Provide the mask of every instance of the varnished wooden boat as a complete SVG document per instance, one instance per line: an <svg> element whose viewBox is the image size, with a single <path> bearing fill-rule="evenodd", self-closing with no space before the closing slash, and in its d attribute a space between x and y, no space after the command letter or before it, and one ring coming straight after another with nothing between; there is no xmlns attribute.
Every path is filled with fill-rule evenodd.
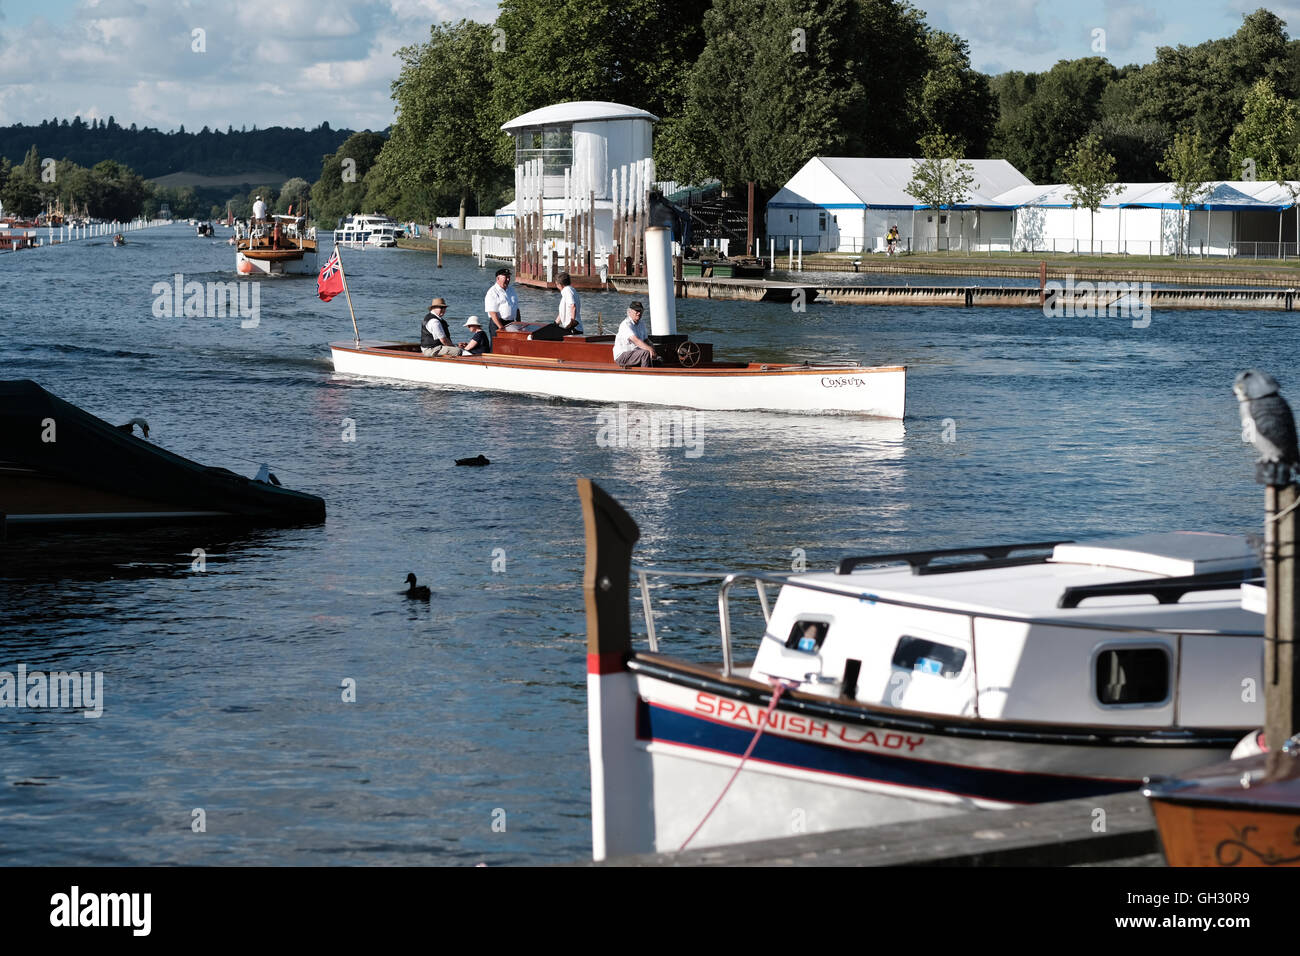
<svg viewBox="0 0 1300 956"><path fill-rule="evenodd" d="M897 419L904 417L906 368L901 366L869 367L853 363L834 364L725 362L715 361L711 344L691 342L686 335L652 336L666 364L653 368L622 368L613 361L613 335L534 339L544 326L520 325L517 331L500 331L494 338L492 355L425 358L416 343L372 341L330 343L337 372L441 385L542 395L601 402L627 402L710 410L831 411Z"/></svg>
<svg viewBox="0 0 1300 956"><path fill-rule="evenodd" d="M1174 778L1148 778L1143 792L1149 799L1169 865L1205 867L1300 867L1300 751L1263 754L1217 764Z"/></svg>
<svg viewBox="0 0 1300 956"><path fill-rule="evenodd" d="M236 237L236 270L242 274L249 275L314 274L316 270L315 258L317 250L316 240L309 235L304 217L276 215L268 223L255 223L246 234Z"/></svg>

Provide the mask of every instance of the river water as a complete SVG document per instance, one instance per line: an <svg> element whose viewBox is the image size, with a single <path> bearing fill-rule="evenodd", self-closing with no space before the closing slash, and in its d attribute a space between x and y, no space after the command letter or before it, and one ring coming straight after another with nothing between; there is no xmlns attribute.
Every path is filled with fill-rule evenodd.
<svg viewBox="0 0 1300 956"><path fill-rule="evenodd" d="M577 860L590 853L581 526L573 480L589 475L624 503L643 529L637 560L668 567L788 570L801 555L815 568L848 553L1178 528L1254 532L1263 506L1229 386L1241 368L1270 369L1297 396L1295 317L1271 312L1156 312L1145 329L1124 318L1045 318L1034 310L919 308L679 302L679 325L727 359L851 359L910 367L906 422L747 413L699 413L683 447L618 447L601 440L601 406L344 379L332 373L327 342L352 337L345 299L320 303L310 277L261 281L256 325L237 316L158 317L156 282L229 280L234 250L183 225L132 232L123 248L93 240L0 256L0 379L27 378L112 423L144 415L159 446L249 475L266 461L286 486L324 496L330 516L322 527L231 533L218 529L0 545L0 667L103 672L103 716L0 708L0 861L9 864L501 864ZM411 339L430 296L447 297L454 329L478 313L493 276L468 259L391 249L344 252L362 336ZM663 650L716 660L715 590L694 586L655 590ZM585 294L584 320L611 329L629 297ZM556 297L521 288L525 317L552 318ZM428 605L398 596L411 570L435 592ZM454 459L484 453L488 468L456 468ZM206 552L205 571L192 569L194 548Z"/></svg>

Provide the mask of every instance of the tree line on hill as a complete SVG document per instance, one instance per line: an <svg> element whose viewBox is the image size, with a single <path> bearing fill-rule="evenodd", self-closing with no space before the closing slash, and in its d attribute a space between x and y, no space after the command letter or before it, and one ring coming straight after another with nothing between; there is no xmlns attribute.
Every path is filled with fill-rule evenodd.
<svg viewBox="0 0 1300 956"><path fill-rule="evenodd" d="M150 179L183 170L209 176L236 174L254 169L275 170L287 177L315 178L319 173L322 156L336 149L352 131L332 129L327 122L311 130L279 127L218 131L205 126L199 132L187 132L183 125L177 130L164 133L154 128L121 127L111 115L105 122L93 118L89 123L80 118L43 120L40 124L0 127L0 155L17 165L32 144L37 144L43 157L60 157L85 166L110 158Z"/></svg>

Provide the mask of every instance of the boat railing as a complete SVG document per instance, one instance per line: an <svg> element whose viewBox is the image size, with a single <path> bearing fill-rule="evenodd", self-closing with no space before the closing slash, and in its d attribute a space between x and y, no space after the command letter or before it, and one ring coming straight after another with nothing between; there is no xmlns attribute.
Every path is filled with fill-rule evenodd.
<svg viewBox="0 0 1300 956"><path fill-rule="evenodd" d="M659 652L648 580L650 576L704 580L720 580L717 601L724 676L733 676L733 658L731 640L730 592L737 583L748 580L754 583L766 626L772 615L766 587L771 584L781 588L790 587L843 598L855 598L861 603L885 605L967 618L972 631L977 620L1008 622L1022 625L1144 635L1244 638L1261 639L1263 630L1238 630L1190 627L1158 627L1065 617L1044 618L1000 613L987 610L976 611L942 606L880 595L866 590L856 591L839 586L833 587L795 577L804 572L730 572L723 570L678 571L635 565L631 568L637 578L646 624L647 638L651 652ZM1234 584L1224 583L1221 589L1230 590Z"/></svg>

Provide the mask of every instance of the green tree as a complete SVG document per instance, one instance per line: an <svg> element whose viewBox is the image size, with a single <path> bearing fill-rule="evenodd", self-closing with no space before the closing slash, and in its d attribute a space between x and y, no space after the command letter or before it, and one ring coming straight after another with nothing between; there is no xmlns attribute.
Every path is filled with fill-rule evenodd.
<svg viewBox="0 0 1300 956"><path fill-rule="evenodd" d="M88 203L90 214L102 219L126 221L137 216L148 193L148 184L133 170L113 160L103 160L90 169L90 186L92 197Z"/></svg>
<svg viewBox="0 0 1300 956"><path fill-rule="evenodd" d="M730 185L753 181L767 188L778 188L813 155L856 152L857 139L871 124L867 97L857 68L867 39L860 36L861 12L856 0L716 0L704 20L706 44L687 77L687 100L679 126L669 130L663 155L668 167L658 173L696 180L714 175Z"/></svg>
<svg viewBox="0 0 1300 956"><path fill-rule="evenodd" d="M361 208L365 193L364 178L376 159L385 141L382 135L367 131L353 134L333 153L326 156L322 166L320 178L312 187L311 198L313 219L332 228L337 221L351 214L368 211Z"/></svg>
<svg viewBox="0 0 1300 956"><path fill-rule="evenodd" d="M498 125L531 110L551 104L575 100L613 101L644 109L663 119L680 114L685 100L684 73L704 49L703 21L709 4L697 0L501 0L491 49L477 67L492 79L492 117ZM514 167L509 137L499 137L498 158L508 169Z"/></svg>
<svg viewBox="0 0 1300 956"><path fill-rule="evenodd" d="M926 207L937 211L944 208L951 209L968 201L972 190L977 187L974 181L974 168L968 163L962 162L961 146L954 137L939 132L924 136L919 143L924 159L914 162L913 175L904 190ZM939 223L936 215L935 229L936 249ZM964 226L964 212L961 219Z"/></svg>
<svg viewBox="0 0 1300 956"><path fill-rule="evenodd" d="M1100 118L1103 95L1116 76L1116 69L1102 57L1091 57L1059 62L1045 74L1011 74L1000 77L993 85L999 96L999 120L990 145L991 155L1001 155L1033 181L1042 183L1054 181L1058 160L1082 137L1088 133Z"/></svg>
<svg viewBox="0 0 1300 956"><path fill-rule="evenodd" d="M929 65L921 84L916 108L923 118L927 134L946 133L956 138L967 156L984 156L997 116L997 105L990 86L988 77L973 70L970 65L968 43L958 36L940 31L931 31L925 39Z"/></svg>
<svg viewBox="0 0 1300 956"><path fill-rule="evenodd" d="M310 198L311 185L304 179L300 177L292 177L282 185L275 206L275 212L280 213L287 213L290 207L301 214L304 201Z"/></svg>
<svg viewBox="0 0 1300 956"><path fill-rule="evenodd" d="M1216 169L1235 179L1240 175L1240 168L1230 169L1230 138L1251 87L1262 77L1288 82L1288 42L1281 19L1262 8L1244 17L1242 26L1232 36L1210 40L1196 46L1160 47L1154 61L1127 76L1123 82L1132 86L1130 119L1136 122L1159 122L1173 129L1200 129Z"/></svg>
<svg viewBox="0 0 1300 956"><path fill-rule="evenodd" d="M1252 87L1245 100L1241 122L1234 129L1229 142L1230 165L1244 179L1281 179L1295 152L1299 127L1296 104L1279 96L1272 82L1262 77Z"/></svg>
<svg viewBox="0 0 1300 956"><path fill-rule="evenodd" d="M41 159L36 146L32 145L21 163L11 169L9 177L0 196L0 201L7 213L25 218L35 216L42 211L44 204L41 179Z"/></svg>
<svg viewBox="0 0 1300 956"><path fill-rule="evenodd" d="M427 195L438 190L454 190L458 195L461 228L471 196L504 180L514 161L503 163L498 151L503 141L510 141L498 128L499 122L487 108L466 108L466 104L486 104L492 99L493 66L503 62L491 47L496 39L491 27L466 20L457 23L432 26L429 42L397 51L403 66L392 90L399 114L383 151L382 186L391 190L403 186Z"/></svg>
<svg viewBox="0 0 1300 956"><path fill-rule="evenodd" d="M1180 206L1179 250L1185 253L1185 221L1187 208L1203 202L1210 192L1209 181L1214 178L1209 151L1203 143L1201 133L1197 131L1178 134L1165 153L1159 168L1169 177L1174 186L1174 194Z"/></svg>
<svg viewBox="0 0 1300 956"><path fill-rule="evenodd" d="M1099 133L1091 133L1084 137L1071 149L1062 166L1065 181L1071 187L1066 196L1075 208L1087 208L1090 213L1090 253L1092 252L1096 212L1104 201L1120 189L1115 182L1115 158L1102 147Z"/></svg>

